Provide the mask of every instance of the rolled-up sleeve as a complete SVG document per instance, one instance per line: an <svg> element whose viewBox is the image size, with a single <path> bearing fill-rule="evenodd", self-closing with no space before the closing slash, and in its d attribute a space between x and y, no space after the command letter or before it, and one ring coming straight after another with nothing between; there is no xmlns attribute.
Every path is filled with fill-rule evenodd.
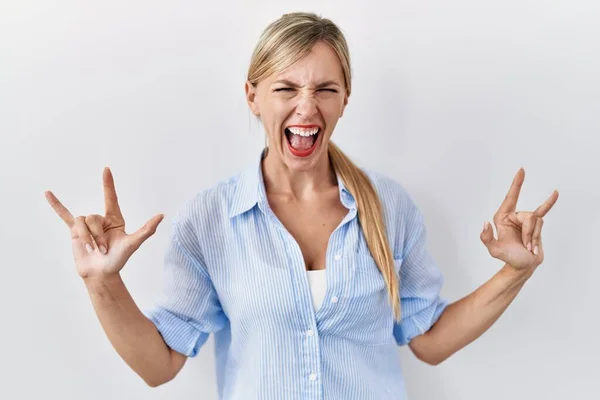
<svg viewBox="0 0 600 400"><path fill-rule="evenodd" d="M394 335L398 345L408 344L413 338L427 332L439 318L449 302L439 296L444 280L443 276L427 248L427 235L423 216L413 203L407 219L405 247L396 260L399 269L400 283L401 321L394 325Z"/></svg>
<svg viewBox="0 0 600 400"><path fill-rule="evenodd" d="M189 230L181 230L176 219L172 226L172 233L166 254L164 258L164 292L152 306L142 312L153 322L168 346L174 350L190 357L196 356L199 350L208 338L210 333L220 330L226 322L226 318L221 307L218 296L201 256L198 252L194 236Z"/></svg>

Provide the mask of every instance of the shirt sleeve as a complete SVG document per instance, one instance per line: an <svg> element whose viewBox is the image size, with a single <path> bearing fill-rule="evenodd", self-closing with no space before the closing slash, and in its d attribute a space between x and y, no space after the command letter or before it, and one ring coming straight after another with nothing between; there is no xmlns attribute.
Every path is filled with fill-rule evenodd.
<svg viewBox="0 0 600 400"><path fill-rule="evenodd" d="M154 324L168 346L174 350L189 357L194 357L208 338L210 333L220 330L226 324L226 318L221 307L217 293L199 252L194 234L189 230L181 230L176 220L172 224L172 233L166 254L164 258L164 288L163 295L156 301L154 306L143 312Z"/></svg>
<svg viewBox="0 0 600 400"><path fill-rule="evenodd" d="M440 297L440 292L444 279L436 263L427 248L427 235L422 214L413 203L411 214L408 219L406 231L405 250L396 261L399 265L400 287L401 321L394 324L394 335L398 345L408 344L413 338L427 332L439 318L448 304L448 301Z"/></svg>

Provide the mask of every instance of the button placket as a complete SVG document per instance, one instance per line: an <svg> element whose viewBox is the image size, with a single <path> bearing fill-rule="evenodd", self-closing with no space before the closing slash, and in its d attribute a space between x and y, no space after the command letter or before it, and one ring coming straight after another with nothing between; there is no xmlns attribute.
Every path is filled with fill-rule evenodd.
<svg viewBox="0 0 600 400"><path fill-rule="evenodd" d="M334 304L338 302L339 299L338 298L336 295L332 295L330 299L330 302ZM341 253L337 253L336 255L335 253L334 259L335 261L339 261L342 259L342 255ZM340 268L340 266L336 264L336 268Z"/></svg>

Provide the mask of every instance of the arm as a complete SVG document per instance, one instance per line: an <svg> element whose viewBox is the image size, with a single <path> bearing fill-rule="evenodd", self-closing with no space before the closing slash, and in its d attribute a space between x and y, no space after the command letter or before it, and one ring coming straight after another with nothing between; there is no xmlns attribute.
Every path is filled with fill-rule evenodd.
<svg viewBox="0 0 600 400"><path fill-rule="evenodd" d="M412 339L409 346L417 358L432 365L437 365L482 335L502 314L514 299L530 276L530 271L518 271L506 264L496 275L469 295L449 305L429 331Z"/></svg>
<svg viewBox="0 0 600 400"><path fill-rule="evenodd" d="M103 183L106 215L93 214L75 218L51 191L46 191L45 196L52 208L69 228L76 270L85 283L92 302L101 324L110 341L117 352L130 367L151 386L156 386L173 378L185 363L185 357L170 350L152 321L142 314L134 302L121 279L120 273L131 256L156 230L165 215L161 214L150 219L143 227L130 234L125 232L125 221L120 208L112 174L109 168L103 170Z"/></svg>
<svg viewBox="0 0 600 400"><path fill-rule="evenodd" d="M92 302L100 322L110 342L121 357L148 385L154 387L167 382L175 377L186 361L187 357L170 349L165 343L155 326L140 310L135 303L118 273L110 278L84 280Z"/></svg>
<svg viewBox="0 0 600 400"><path fill-rule="evenodd" d="M541 237L543 218L554 205L558 198L558 192L554 191L550 197L533 212L516 212L516 206L524 178L524 170L520 169L515 177L507 195L494 217L498 237L494 238L494 232L490 224L486 222L481 237L491 256L504 262L504 266L494 277L468 296L448 306L434 325L425 333L414 338L410 346L417 357L431 364L438 364L483 334L499 317L514 299L525 283L543 261L544 253Z"/></svg>

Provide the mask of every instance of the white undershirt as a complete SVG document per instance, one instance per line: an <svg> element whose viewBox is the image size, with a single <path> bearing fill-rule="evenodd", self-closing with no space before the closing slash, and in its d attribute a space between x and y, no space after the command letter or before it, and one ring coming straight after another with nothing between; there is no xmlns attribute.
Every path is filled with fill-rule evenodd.
<svg viewBox="0 0 600 400"><path fill-rule="evenodd" d="M307 275L312 296L313 305L316 311L320 308L325 296L326 288L326 268L321 270L313 270L311 271L307 270Z"/></svg>

